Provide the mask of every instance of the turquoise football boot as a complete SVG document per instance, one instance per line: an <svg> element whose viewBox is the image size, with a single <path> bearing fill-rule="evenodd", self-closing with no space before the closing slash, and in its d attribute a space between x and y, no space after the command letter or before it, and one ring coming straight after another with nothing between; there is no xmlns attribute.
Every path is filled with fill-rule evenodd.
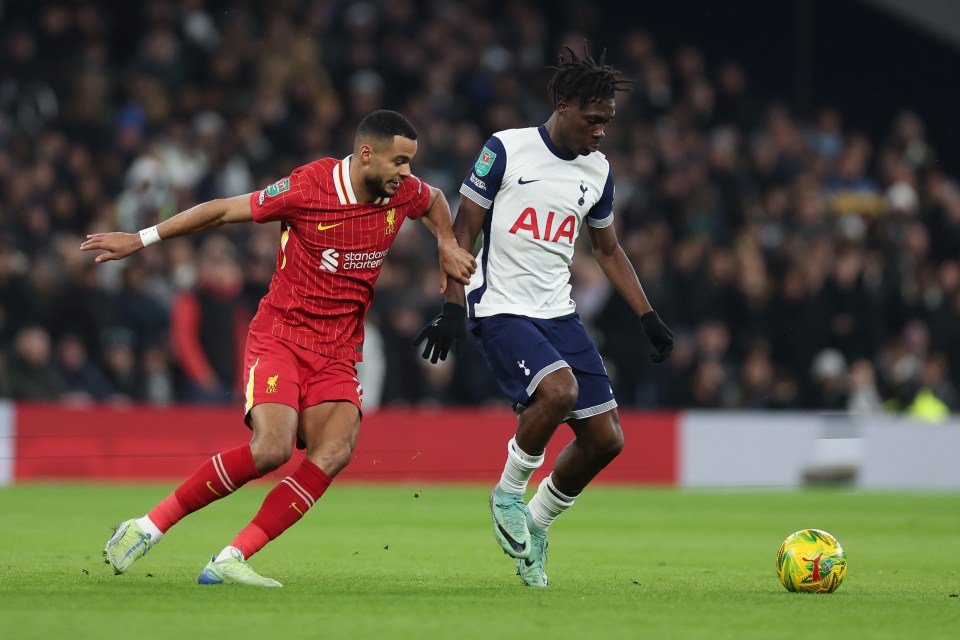
<svg viewBox="0 0 960 640"><path fill-rule="evenodd" d="M495 537L505 553L514 558L522 559L530 557L530 537L527 522L529 515L529 511L523 500L523 495L503 492L498 485L493 490L490 497L490 503Z"/></svg>
<svg viewBox="0 0 960 640"><path fill-rule="evenodd" d="M547 561L547 552L548 544L545 531L541 531L530 519L527 524L530 535L530 554L529 558L517 560L517 573L527 586L544 588L548 586L548 579L545 570L545 565Z"/></svg>

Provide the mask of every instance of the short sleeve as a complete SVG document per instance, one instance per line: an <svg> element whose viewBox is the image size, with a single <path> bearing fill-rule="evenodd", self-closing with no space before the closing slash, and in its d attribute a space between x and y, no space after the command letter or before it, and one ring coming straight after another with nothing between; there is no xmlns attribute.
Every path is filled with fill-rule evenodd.
<svg viewBox="0 0 960 640"><path fill-rule="evenodd" d="M416 184L416 192L412 199L410 209L406 216L412 219L417 219L427 212L430 204L431 192L431 187L426 183L415 176L411 176L407 181Z"/></svg>
<svg viewBox="0 0 960 640"><path fill-rule="evenodd" d="M613 221L613 205L615 190L612 169L608 173L603 192L598 200L587 215L586 221L589 225L596 228L602 228L610 225Z"/></svg>
<svg viewBox="0 0 960 640"><path fill-rule="evenodd" d="M500 188L505 171L507 159L506 151L502 142L495 136L491 136L478 155L473 166L461 185L460 193L485 209L490 209L494 199Z"/></svg>
<svg viewBox="0 0 960 640"><path fill-rule="evenodd" d="M305 167L300 167L289 176L278 181L257 192L252 192L250 203L254 221L264 223L293 218L300 211L308 207L311 200L311 187L312 181L311 172Z"/></svg>

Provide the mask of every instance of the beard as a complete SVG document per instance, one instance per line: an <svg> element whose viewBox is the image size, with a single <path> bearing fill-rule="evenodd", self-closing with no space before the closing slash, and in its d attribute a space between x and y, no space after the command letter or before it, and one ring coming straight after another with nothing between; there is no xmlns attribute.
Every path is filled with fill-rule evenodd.
<svg viewBox="0 0 960 640"><path fill-rule="evenodd" d="M371 194L378 198L390 198L393 194L387 191L385 184L378 176L369 176L364 178L364 184Z"/></svg>

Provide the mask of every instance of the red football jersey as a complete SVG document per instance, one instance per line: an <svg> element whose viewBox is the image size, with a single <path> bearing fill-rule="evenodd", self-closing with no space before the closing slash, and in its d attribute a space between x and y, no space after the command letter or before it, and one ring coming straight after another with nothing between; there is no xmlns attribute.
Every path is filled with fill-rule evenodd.
<svg viewBox="0 0 960 640"><path fill-rule="evenodd" d="M418 217L427 211L430 199L430 188L414 175L403 181L395 195L368 203L358 202L349 179L350 156L342 160L324 158L298 168L289 176L260 191L251 194L251 208L255 222L281 221L281 235L276 268L269 287L250 326L251 330L276 336L328 357L362 360L363 322L373 300L374 286L387 253L404 219Z"/></svg>

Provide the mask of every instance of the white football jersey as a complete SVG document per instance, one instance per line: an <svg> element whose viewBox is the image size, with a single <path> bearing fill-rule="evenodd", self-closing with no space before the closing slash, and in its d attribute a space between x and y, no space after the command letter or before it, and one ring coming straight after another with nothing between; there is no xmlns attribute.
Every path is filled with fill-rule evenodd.
<svg viewBox="0 0 960 640"><path fill-rule="evenodd" d="M562 152L552 143L544 126L500 131L488 140L460 189L461 194L489 211L483 225L484 238L479 268L466 288L469 317L485 317L498 314L509 314L540 318L554 318L574 313L575 303L570 296L570 267L574 254L574 246L584 220L593 227L605 227L613 223L612 209L614 194L613 176L603 153L595 152L585 156Z"/></svg>

